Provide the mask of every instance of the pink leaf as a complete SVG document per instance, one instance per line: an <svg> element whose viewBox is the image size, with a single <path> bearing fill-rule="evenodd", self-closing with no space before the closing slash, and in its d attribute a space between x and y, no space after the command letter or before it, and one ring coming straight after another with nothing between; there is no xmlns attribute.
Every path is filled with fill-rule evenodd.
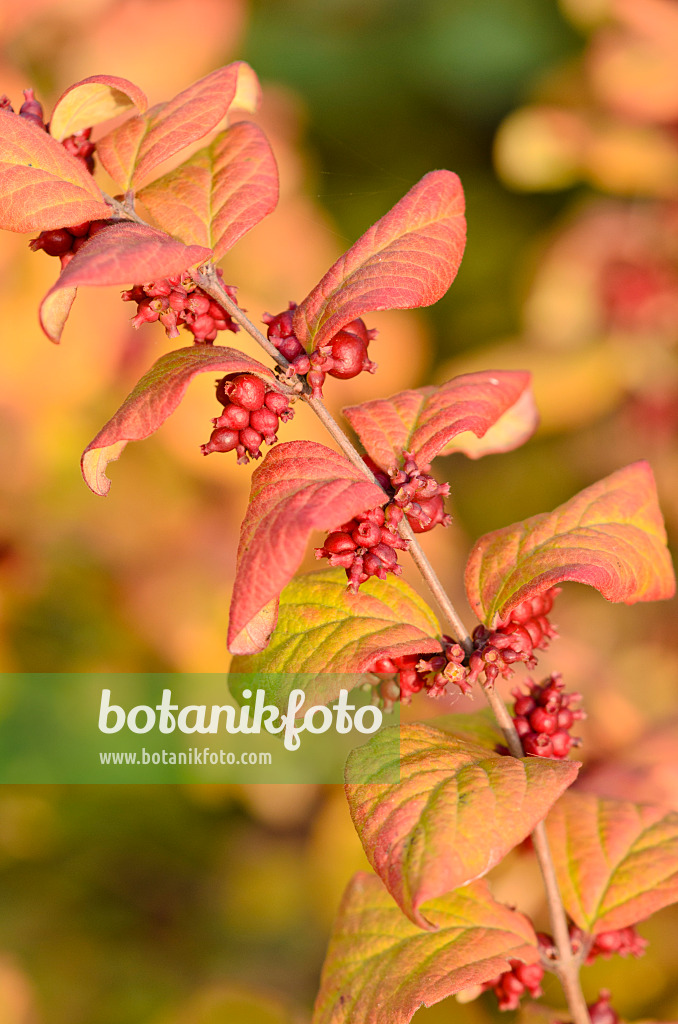
<svg viewBox="0 0 678 1024"><path fill-rule="evenodd" d="M391 730L384 730L350 753L346 768L347 795L353 821L370 862L404 913L420 928L432 927L420 910L422 904L463 886L487 873L543 819L552 805L577 776L578 763L535 757L520 758L504 757L465 737L455 736L421 723L400 726L400 780L394 784L379 783L394 759ZM351 779L360 779L362 784L351 784Z"/></svg>
<svg viewBox="0 0 678 1024"><path fill-rule="evenodd" d="M87 78L69 87L61 96L54 107L50 123L50 134L60 141L80 130L97 125L118 115L135 106L143 113L147 107L147 99L142 90L126 79L107 75L96 75Z"/></svg>
<svg viewBox="0 0 678 1024"><path fill-rule="evenodd" d="M678 813L662 807L599 798L591 794L569 792L548 815L547 826L557 875L566 910L578 927L592 934L633 925L678 900Z"/></svg>
<svg viewBox="0 0 678 1024"><path fill-rule="evenodd" d="M344 413L369 455L386 471L398 464L404 450L410 451L421 467L428 465L435 456L460 451L474 459L486 454L510 450L522 444L534 431L538 417L530 385L530 373L517 371L484 371L459 376L438 387L428 387L402 392L389 398L376 400L345 408Z"/></svg>
<svg viewBox="0 0 678 1024"><path fill-rule="evenodd" d="M120 408L85 449L81 461L82 473L87 484L97 494L106 495L111 484L105 472L108 463L119 458L128 441L146 438L156 431L178 406L190 382L197 373L218 372L222 375L242 372L255 373L273 386L275 378L271 371L255 360L236 350L227 347L200 345L172 351L160 358L139 382Z"/></svg>
<svg viewBox="0 0 678 1024"><path fill-rule="evenodd" d="M93 178L81 163L58 142L43 130L25 118L0 108L0 228L18 232L39 231L79 224L87 220L108 218L110 210Z"/></svg>
<svg viewBox="0 0 678 1024"><path fill-rule="evenodd" d="M198 246L186 246L165 233L150 227L130 222L119 222L103 229L91 237L79 250L62 271L57 281L43 299L40 309L40 323L47 335L54 343L59 341L65 320L63 290L69 291L82 285L101 286L120 284L139 284L182 273L190 267L205 261L211 256L211 250Z"/></svg>
<svg viewBox="0 0 678 1024"><path fill-rule="evenodd" d="M315 442L299 441L279 444L269 451L260 467L253 473L249 506L242 525L228 634L228 649L235 654L251 654L264 648L277 620L279 594L292 578L303 560L307 541L313 529L334 529L358 513L382 504L386 500L384 492L341 455Z"/></svg>
<svg viewBox="0 0 678 1024"><path fill-rule="evenodd" d="M383 217L364 234L331 268L295 312L294 325L295 333L308 350L318 347L335 335L345 324L369 311L421 307L433 304L446 292L455 277L463 255L465 239L464 198L459 178L454 173L444 170L429 172Z"/></svg>
<svg viewBox="0 0 678 1024"><path fill-rule="evenodd" d="M97 143L97 153L104 167L113 178L127 189L131 187L138 188L148 181L154 169L162 162L201 138L215 128L233 105L249 110L256 110L260 99L258 82L252 69L244 62L240 61L218 69L192 85L167 103L157 105L144 114L133 117L105 136Z"/></svg>
<svg viewBox="0 0 678 1024"><path fill-rule="evenodd" d="M278 198L278 180L277 167L269 144L264 134L256 125L243 121L235 124L217 137L210 146L200 151L179 167L140 191L138 196L162 228L185 242L208 246L214 250L214 258L219 259L249 230L275 208Z"/></svg>
<svg viewBox="0 0 678 1024"><path fill-rule="evenodd" d="M609 601L631 603L671 598L675 591L675 580L652 472L648 464L642 460L624 468L586 489L552 512L542 514L485 535L474 546L466 566L466 588L469 601L481 621L490 626L524 600L535 596L563 581L574 581L593 586Z"/></svg>
<svg viewBox="0 0 678 1024"><path fill-rule="evenodd" d="M426 914L437 930L424 932L405 918L377 878L361 871L354 877L346 890L335 922L322 973L320 988L311 1024L408 1024L421 1006L429 1007L452 995L489 981L508 970L512 959L534 964L538 959L537 941L532 925L524 915L494 900L485 882L480 881L430 902Z"/></svg>

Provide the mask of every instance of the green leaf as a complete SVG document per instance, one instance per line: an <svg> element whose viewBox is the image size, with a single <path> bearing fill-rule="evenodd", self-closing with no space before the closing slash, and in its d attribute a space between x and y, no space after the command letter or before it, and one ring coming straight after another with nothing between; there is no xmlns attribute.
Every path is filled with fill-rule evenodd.
<svg viewBox="0 0 678 1024"><path fill-rule="evenodd" d="M368 672L378 657L421 653L428 654L441 650L437 637L441 630L430 608L408 584L395 577L383 581L372 577L354 594L347 589L345 572L340 569L327 569L296 577L281 593L277 626L266 649L256 654L233 657L231 673L280 673L266 685L267 700L284 707L297 678L303 676L308 705L323 704L336 697L341 684L336 674ZM233 681L231 687L237 696L237 681ZM308 682L308 674L317 675L314 681Z"/></svg>
<svg viewBox="0 0 678 1024"><path fill-rule="evenodd" d="M510 958L532 963L538 960L537 939L527 917L495 901L484 882L477 882L428 904L427 915L438 930L423 932L403 916L377 878L364 872L356 874L345 893L331 937L311 1024L408 1024L419 1007L430 1006L458 992L490 980L508 969Z"/></svg>
<svg viewBox="0 0 678 1024"><path fill-rule="evenodd" d="M484 747L423 724L403 725L400 736L400 781L392 785L380 782L393 768L394 745L387 728L350 754L346 767L347 795L353 821L370 862L405 914L422 929L431 925L420 911L421 905L484 875L531 832L577 775L579 763L532 757L518 759L491 752ZM351 779L360 779L362 784L351 784Z"/></svg>
<svg viewBox="0 0 678 1024"><path fill-rule="evenodd" d="M675 591L675 580L652 471L646 461L639 461L616 472L584 490L552 512L541 514L488 534L478 540L469 557L465 580L469 602L482 622L491 626L522 601L536 596L563 581L575 581L595 587L608 601L630 603L671 598Z"/></svg>
<svg viewBox="0 0 678 1024"><path fill-rule="evenodd" d="M663 807L599 798L591 794L572 792L565 795L547 818L547 828L559 884L565 908L576 925L592 934L633 925L660 909L678 901L678 814Z"/></svg>

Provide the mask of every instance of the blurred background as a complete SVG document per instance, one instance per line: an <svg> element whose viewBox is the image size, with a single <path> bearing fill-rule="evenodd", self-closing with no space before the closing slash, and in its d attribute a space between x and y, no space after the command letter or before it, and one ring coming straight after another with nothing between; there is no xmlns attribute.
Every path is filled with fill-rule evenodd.
<svg viewBox="0 0 678 1024"><path fill-rule="evenodd" d="M225 278L255 320L305 296L335 258L429 170L442 166L459 172L468 198L469 242L460 272L448 295L431 310L378 314L366 319L381 332L369 351L380 373L328 384L328 403L337 413L341 406L481 368L532 369L543 424L534 440L516 452L471 463L459 456L438 461L437 475L451 482L453 526L423 539L470 627L461 578L469 547L480 534L559 504L587 485L639 457L651 460L670 534L678 523L678 9L671 0L137 0L23 0L0 11L0 88L19 109L22 89L33 85L47 112L67 85L95 72L125 76L141 86L154 104L222 64L241 57L252 63L265 88L260 117L281 166L280 207L223 260ZM366 866L340 788L306 787L3 787L0 793L0 1020L5 1024L302 1024L307 1021L334 912L351 873ZM79 454L154 360L173 346L157 323L134 332L116 289L81 290L59 348L41 335L35 309L57 274L58 261L28 250L28 237L0 237L0 670L5 671L225 671L227 613L240 525L251 475L230 456L201 457L216 411L211 377L196 381L179 410L151 440L130 445L110 471L113 485L106 500L90 494L79 474ZM540 662L540 672L562 671L569 688L584 692L584 788L678 808L676 605L609 606L589 588L567 585L552 615L563 636ZM652 944L645 960L599 962L583 972L589 1000L605 985L625 1020L678 1018L678 915L667 910L640 928ZM496 893L546 923L530 852L518 850L495 873ZM447 1003L415 1014L416 1024L499 1020L492 996L470 1004ZM302 409L281 435L329 441ZM417 718L452 709L421 698L406 713ZM545 1001L561 1006L555 982L546 982Z"/></svg>

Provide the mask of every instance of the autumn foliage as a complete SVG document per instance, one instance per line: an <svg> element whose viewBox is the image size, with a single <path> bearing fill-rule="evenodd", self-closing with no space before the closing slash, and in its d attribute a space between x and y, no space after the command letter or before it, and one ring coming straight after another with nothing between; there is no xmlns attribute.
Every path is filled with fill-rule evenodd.
<svg viewBox="0 0 678 1024"><path fill-rule="evenodd" d="M585 957L606 951L601 935L627 929L678 899L678 814L658 807L572 789L581 764L570 755L570 729L583 715L557 672L515 694L514 729L496 686L524 664L532 671L558 633L550 618L561 584L584 583L610 602L633 604L672 598L675 584L652 468L645 459L617 469L553 509L491 531L476 540L467 556L463 586L477 626L467 634L416 537L448 525L444 457L456 453L472 460L514 451L532 436L539 418L528 371L485 369L345 407L357 448L322 404L327 378L350 380L377 367L368 355L370 312L425 307L441 299L457 276L465 245L464 194L456 173L431 170L342 255L308 293L279 314L258 314L268 336L245 314L215 263L275 209L278 197L277 163L263 130L240 116L256 112L262 95L250 66L238 61L213 72L169 100L149 108L141 88L122 78L95 74L64 91L45 126L36 115L0 108L0 226L13 232L39 232L37 247L60 258L61 271L40 305L40 323L50 341L68 340L67 320L79 288L115 286L138 305L134 328L159 319L169 337L188 342L158 357L85 449L80 463L84 480L97 496L109 493L108 467L129 445L154 434L177 409L194 377L210 373L218 383L210 436L201 451L245 464L258 459L240 532L228 629L234 671L276 674L267 697L282 706L298 673L313 676L311 703L336 699L342 674L366 674L376 701L386 708L421 691L442 702L473 691L486 693L500 724L484 710L406 722L400 729L399 782L382 782L392 748L381 733L353 752L346 767L346 793L353 822L374 874L358 873L345 893L328 948L313 1024L407 1024L418 1009L462 992L470 998L492 988L504 1009L537 995L544 970L561 979L577 1024L589 1018L573 996ZM562 903L558 912L577 939L538 935L529 914L494 897L485 876L533 833L538 844L544 822ZM285 424L305 403L329 430L328 437L284 440ZM438 599L442 617L401 574L409 551ZM313 535L319 530L330 568L300 573ZM604 93L606 62L622 58L609 39L594 65ZM100 165L120 189L112 199L96 183ZM262 349L258 359L238 347L239 330L253 338ZM643 112L663 124L669 115L648 97ZM637 954L643 947L630 934L616 946ZM627 110L630 98L620 94L608 101ZM228 329L230 345L221 344L218 331Z"/></svg>

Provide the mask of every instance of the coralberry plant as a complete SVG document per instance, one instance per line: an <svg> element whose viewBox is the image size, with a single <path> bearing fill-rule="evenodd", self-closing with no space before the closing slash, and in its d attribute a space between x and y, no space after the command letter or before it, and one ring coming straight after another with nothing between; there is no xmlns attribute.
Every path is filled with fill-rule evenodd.
<svg viewBox="0 0 678 1024"><path fill-rule="evenodd" d="M345 894L327 955L313 1024L387 1024L410 1021L417 1009L463 991L467 999L491 989L503 1010L540 997L547 973L559 978L576 1024L619 1021L609 991L587 1006L579 970L597 956L643 954L637 922L678 898L678 815L657 807L604 799L571 788L580 766L570 756L583 710L558 673L514 686L511 712L494 685L523 666L534 673L541 652L558 637L552 618L561 583L575 581L595 588L609 601L631 603L669 598L676 587L651 469L642 461L618 470L556 508L478 538L467 560L464 587L478 623L470 635L416 538L450 522L444 503L451 485L435 476L432 461L455 450L474 458L522 445L537 425L528 373L485 370L344 409L355 443L329 414L321 398L327 376L342 380L377 369L370 356L370 311L427 306L442 297L456 275L464 249L463 195L458 176L444 169L430 172L348 250L305 297L277 314L260 313L266 334L237 306L235 285L224 283L216 262L277 203L277 167L264 133L248 120L224 121L236 110L254 110L260 98L256 77L246 64L236 63L215 71L168 102L149 109L141 89L124 79L96 75L67 89L47 122L30 88L18 113L6 97L0 104L1 225L10 230L35 234L30 246L60 260L61 272L40 306L41 326L53 341L59 340L78 286L123 285L122 300L136 304L135 328L159 321L170 339L184 336L188 344L160 356L81 457L84 479L95 493L108 493L106 467L131 441L149 436L172 413L196 373L215 375L217 411L203 454L233 452L241 465L258 458L240 540L228 636L235 672L265 671L278 681L268 698L285 703L296 672L310 673L327 702L338 696L338 672L366 673L377 700L389 706L417 694L483 693L491 710L403 726L399 782L381 782L390 747L381 732L351 754L345 771L350 812L375 874L357 874ZM529 917L495 899L484 876L529 835L545 884L552 934L537 934ZM297 401L309 404L336 444L277 440ZM445 626L419 594L399 578L404 557L412 557L437 601ZM263 362L218 342L221 332L241 329L261 344ZM315 554L329 566L298 576L308 541L316 529L325 535ZM207 145L155 180L158 166L209 134ZM118 197L107 197L94 179L99 164L120 187Z"/></svg>

